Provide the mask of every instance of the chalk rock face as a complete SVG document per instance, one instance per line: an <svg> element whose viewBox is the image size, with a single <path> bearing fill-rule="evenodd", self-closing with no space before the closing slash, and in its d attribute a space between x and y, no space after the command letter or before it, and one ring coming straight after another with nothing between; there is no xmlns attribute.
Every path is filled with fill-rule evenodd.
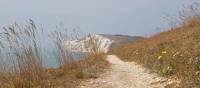
<svg viewBox="0 0 200 88"><path fill-rule="evenodd" d="M88 36L82 39L77 40L65 41L64 42L64 47L65 47L70 50L76 52L87 52L92 53L97 52L106 53L108 52L111 45L114 41L108 38L101 35L95 34L91 34L93 35L88 35Z"/></svg>

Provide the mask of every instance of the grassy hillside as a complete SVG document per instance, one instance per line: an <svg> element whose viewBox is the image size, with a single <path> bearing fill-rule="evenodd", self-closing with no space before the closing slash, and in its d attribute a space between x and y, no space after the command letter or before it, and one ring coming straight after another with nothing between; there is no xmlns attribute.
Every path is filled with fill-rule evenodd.
<svg viewBox="0 0 200 88"><path fill-rule="evenodd" d="M177 78L182 80L181 85L182 87L189 88L195 88L200 87L200 20L196 18L189 21L187 23L180 27L164 32L156 34L156 35L149 38L144 39L137 42L130 43L114 49L113 48L112 53L116 54L124 60L129 61L134 61L141 64L145 67L150 69L154 72L156 72L164 76L174 76Z"/></svg>
<svg viewBox="0 0 200 88"><path fill-rule="evenodd" d="M45 48L46 47L41 46L46 43L41 38L45 38L46 33L40 28L31 20L30 20L28 24L24 25L20 25L16 23L8 27L3 27L4 31L0 35L0 88L59 88L75 88L80 82L80 80L91 78L96 78L105 68L110 67L108 63L104 58L105 55L97 52L94 50L98 47L94 47L93 53L88 53L88 56L82 57L82 59L78 61L73 56L73 52L68 50L63 46L63 42L68 38L67 32L63 31L55 31L48 35L52 40L53 42L47 44L50 45L54 45L50 48L55 49L56 53L54 59L57 60L53 63L60 66L57 68L51 68L45 67L45 61L49 59L49 58L45 56L51 56L52 53L48 53ZM94 46L92 40L87 46Z"/></svg>
<svg viewBox="0 0 200 88"><path fill-rule="evenodd" d="M81 81L93 78L97 78L99 75L99 74L103 73L105 69L109 67L109 65L107 61L105 59L105 55L103 54L99 54L97 55L92 55L87 58L84 59L74 63L70 64L72 66L67 65L67 69L66 66L63 66L59 68L55 69L54 68L48 69L46 71L46 78L44 84L40 85L39 86L41 86L41 88L46 88L44 87L46 84L47 88L75 88L79 85ZM38 85L35 86L39 87L38 86ZM34 86L33 88L35 88Z"/></svg>

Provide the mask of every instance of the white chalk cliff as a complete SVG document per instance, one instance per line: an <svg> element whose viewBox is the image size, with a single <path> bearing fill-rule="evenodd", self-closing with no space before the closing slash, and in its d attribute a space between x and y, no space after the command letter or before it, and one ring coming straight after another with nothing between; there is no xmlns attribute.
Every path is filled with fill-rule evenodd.
<svg viewBox="0 0 200 88"><path fill-rule="evenodd" d="M108 52L111 45L114 41L108 38L101 35L93 34L91 35L90 35L82 39L78 40L64 41L64 46L68 49L75 52L91 52L89 53L97 52L106 53Z"/></svg>

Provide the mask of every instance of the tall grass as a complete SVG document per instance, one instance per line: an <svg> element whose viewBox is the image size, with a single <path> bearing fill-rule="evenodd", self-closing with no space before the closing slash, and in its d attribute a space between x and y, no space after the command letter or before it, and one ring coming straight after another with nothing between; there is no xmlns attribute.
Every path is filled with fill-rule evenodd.
<svg viewBox="0 0 200 88"><path fill-rule="evenodd" d="M64 41L65 41L69 40L66 38L69 38L67 31L61 30L63 31L55 31L50 34L52 34L52 38L57 52L58 53L58 57L57 57L59 64L59 66L64 66L73 62L74 62L74 59L72 55L72 51L69 51L72 49L68 48L68 50L65 46Z"/></svg>
<svg viewBox="0 0 200 88"><path fill-rule="evenodd" d="M93 47L89 49L93 52L91 53L90 51L87 57L82 57L82 59L78 61L74 58L73 53L70 49L65 47L64 41L70 40L73 36L68 33L64 28L60 31L56 30L49 34L50 37L53 42L50 42L51 48L56 50L56 56L54 59L58 61L53 64L57 64L60 66L57 68L49 68L45 67L45 60L48 60L47 56L51 54L46 51L47 50L43 47L46 46L45 39L47 35L42 28L37 27L32 19L28 21L30 22L26 25L20 25L16 23L12 25L7 27L3 27L3 31L0 35L0 46L1 44L0 53L0 88L47 88L62 87L73 88L77 85L79 79L91 78L96 77L98 70L104 69L107 65L107 62L103 59L104 55L99 52L96 52L97 46L93 43L95 42L91 37L91 41L84 46L87 50L89 47ZM77 35L73 38L79 38L78 34L74 34ZM72 81L76 81L75 83Z"/></svg>
<svg viewBox="0 0 200 88"><path fill-rule="evenodd" d="M15 88L30 87L34 85L42 83L43 77L44 69L42 61L42 54L40 44L41 44L40 41L37 40L39 36L38 33L39 31L43 31L38 29L32 20L30 20L28 25L22 26L16 23L13 25L9 27L3 27L4 31L1 36L1 42L2 46L1 49L7 51L7 56L5 57L1 57L1 59L3 58L8 59L3 63L11 64L13 65L9 68L6 67L6 66L2 69L7 71L9 72L5 74L12 74L10 75L14 77L6 77L9 84L5 85L4 87L12 88L13 87Z"/></svg>

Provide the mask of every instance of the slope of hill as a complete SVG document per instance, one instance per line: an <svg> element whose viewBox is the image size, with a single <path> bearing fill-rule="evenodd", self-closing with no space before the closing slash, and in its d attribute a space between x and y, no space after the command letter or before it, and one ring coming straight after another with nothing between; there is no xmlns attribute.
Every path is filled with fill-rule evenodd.
<svg viewBox="0 0 200 88"><path fill-rule="evenodd" d="M76 52L94 52L96 51L105 53L109 51L111 47L112 48L115 47L135 41L142 38L143 37L136 37L121 35L114 35L98 34L91 34L93 35L88 35L88 36L82 39L78 40L66 41L64 42L64 46L69 49Z"/></svg>
<svg viewBox="0 0 200 88"><path fill-rule="evenodd" d="M112 54L113 53L117 55L121 58L125 60L132 61L134 61L141 64L145 67L150 69L154 72L158 73L161 75L169 77L173 77L176 79L181 80L181 88L199 88L200 86L200 21L196 21L187 24L175 29L160 33L156 35L146 39L140 40L138 42L134 42L129 44L126 44L120 47L118 47L112 50ZM169 85L170 88L173 86Z"/></svg>
<svg viewBox="0 0 200 88"><path fill-rule="evenodd" d="M101 35L110 39L114 41L111 45L110 49L111 47L111 49L122 45L127 44L131 42L133 42L144 38L140 36L136 36L122 35L111 35L101 34Z"/></svg>

